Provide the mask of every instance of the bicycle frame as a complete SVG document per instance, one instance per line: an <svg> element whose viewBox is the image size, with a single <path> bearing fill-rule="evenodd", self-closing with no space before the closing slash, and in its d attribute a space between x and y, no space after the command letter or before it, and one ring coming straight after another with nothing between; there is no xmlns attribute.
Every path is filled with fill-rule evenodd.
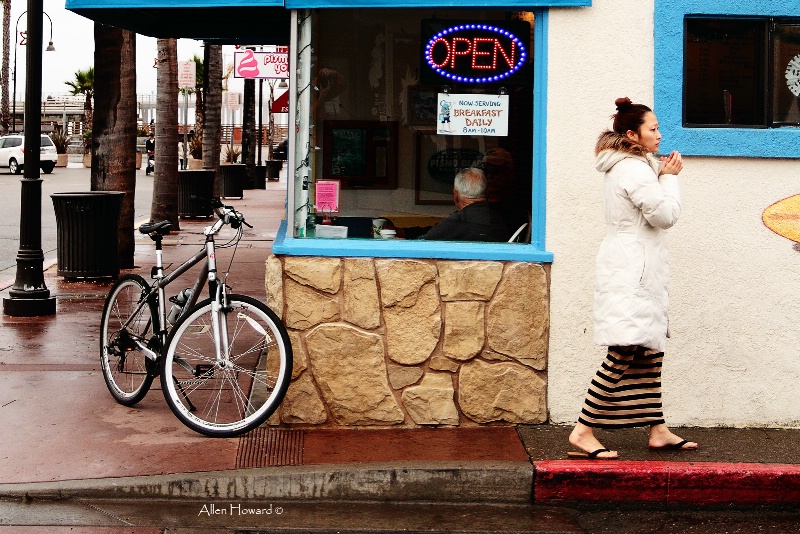
<svg viewBox="0 0 800 534"><path fill-rule="evenodd" d="M205 259L204 263L198 276L192 287L192 294L184 305L178 318L182 316L196 304L203 286L208 283L210 297L215 300L212 304L212 329L217 361L222 362L228 358L227 319L225 314L221 313L227 294L225 283L217 284L217 277L215 243L214 236L224 224L221 219L212 226L204 228L206 239L204 247L168 274L164 275L162 237L159 233L152 237L156 247L156 264L151 271L151 277L156 281L151 288L149 293L143 298L129 318L122 326L126 327L146 303L153 298L157 299L157 313L159 324L154 326L154 336L159 338L161 347L165 346L167 332L166 287L187 271ZM138 347L151 361L157 361L160 356L140 340L133 340Z"/></svg>

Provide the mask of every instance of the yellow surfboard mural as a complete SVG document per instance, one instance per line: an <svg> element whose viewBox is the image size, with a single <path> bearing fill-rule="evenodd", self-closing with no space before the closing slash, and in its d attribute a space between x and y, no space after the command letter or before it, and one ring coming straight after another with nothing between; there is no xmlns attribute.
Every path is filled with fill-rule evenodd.
<svg viewBox="0 0 800 534"><path fill-rule="evenodd" d="M800 193L776 202L765 209L762 215L762 220L765 226L774 232L781 236L796 242L800 243Z"/></svg>

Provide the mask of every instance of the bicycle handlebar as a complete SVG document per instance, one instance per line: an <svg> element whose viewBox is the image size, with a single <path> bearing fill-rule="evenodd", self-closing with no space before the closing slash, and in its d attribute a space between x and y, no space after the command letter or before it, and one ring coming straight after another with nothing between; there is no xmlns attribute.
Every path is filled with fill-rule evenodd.
<svg viewBox="0 0 800 534"><path fill-rule="evenodd" d="M237 229L243 224L249 228L253 228L253 226L246 222L243 214L235 209L233 206L223 204L220 198L213 198L209 199L190 194L190 199L195 199L206 202L211 206L219 220L224 224L229 224L232 228Z"/></svg>

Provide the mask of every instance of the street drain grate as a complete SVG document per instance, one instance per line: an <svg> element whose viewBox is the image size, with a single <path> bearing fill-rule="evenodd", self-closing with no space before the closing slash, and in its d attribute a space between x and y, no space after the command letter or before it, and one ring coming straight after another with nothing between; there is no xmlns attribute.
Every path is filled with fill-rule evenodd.
<svg viewBox="0 0 800 534"><path fill-rule="evenodd" d="M276 466L303 465L303 453L304 431L268 428L257 428L240 438L236 463L236 469Z"/></svg>

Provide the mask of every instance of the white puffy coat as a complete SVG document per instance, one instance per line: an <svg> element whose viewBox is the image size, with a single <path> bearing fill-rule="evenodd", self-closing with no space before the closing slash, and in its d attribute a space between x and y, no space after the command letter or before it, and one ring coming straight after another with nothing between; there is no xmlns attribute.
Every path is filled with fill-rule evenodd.
<svg viewBox="0 0 800 534"><path fill-rule="evenodd" d="M664 231L674 225L682 211L677 176L668 174L658 177L659 163L652 155L642 155L617 149L598 150L596 169L605 173L604 198L607 233L600 247L596 262L594 317L595 343L607 346L640 345L663 352L668 336L668 292L669 270L667 237Z"/></svg>

